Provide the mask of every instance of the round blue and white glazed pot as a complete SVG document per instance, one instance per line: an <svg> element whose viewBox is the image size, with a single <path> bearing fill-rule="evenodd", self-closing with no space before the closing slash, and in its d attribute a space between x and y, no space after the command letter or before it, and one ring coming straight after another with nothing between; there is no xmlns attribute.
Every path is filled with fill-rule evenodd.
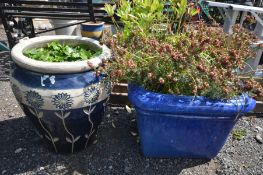
<svg viewBox="0 0 263 175"><path fill-rule="evenodd" d="M55 40L63 43L78 44L85 44L93 50L102 49L102 54L88 60L95 67L99 65L103 59L109 59L111 54L109 49L104 45L100 45L98 41L92 39L75 36L56 35L58 36L42 36L22 41L13 48L11 53L14 64L11 74L11 87L16 98L24 112L34 124L39 132L40 136L47 142L50 148L57 152L72 152L80 150L86 147L91 139L95 134L104 114L106 105L111 89L111 84L104 81L102 81L103 77L97 77L91 67L87 64L87 60L83 61L55 63L49 62L44 62L31 59L23 55L24 51L30 48L35 48L44 46L48 43Z"/></svg>

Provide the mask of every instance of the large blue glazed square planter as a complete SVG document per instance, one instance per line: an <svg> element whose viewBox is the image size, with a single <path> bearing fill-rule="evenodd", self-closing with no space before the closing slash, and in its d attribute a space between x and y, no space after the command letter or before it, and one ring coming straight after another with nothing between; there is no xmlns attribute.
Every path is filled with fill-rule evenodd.
<svg viewBox="0 0 263 175"><path fill-rule="evenodd" d="M141 149L144 156L149 157L174 157L197 158L203 158L210 159L216 156L220 151L233 127L240 117L249 111L254 109L256 102L255 100L245 95L240 96L236 99L226 101L222 100L213 100L202 97L195 97L195 99L190 96L180 96L165 94L153 93L133 84L129 84L128 89L129 98L136 110L137 121L140 138Z"/></svg>

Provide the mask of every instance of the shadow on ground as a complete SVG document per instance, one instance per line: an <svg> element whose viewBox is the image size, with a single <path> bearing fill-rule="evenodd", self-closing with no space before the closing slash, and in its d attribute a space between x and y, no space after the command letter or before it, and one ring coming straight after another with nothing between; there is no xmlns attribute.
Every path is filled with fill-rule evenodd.
<svg viewBox="0 0 263 175"><path fill-rule="evenodd" d="M53 153L46 149L46 147L42 141L35 132L33 126L28 119L22 116L14 119L6 120L0 122L0 158L0 170L6 174L75 174L146 174L178 174L184 169L200 165L206 163L208 160L188 159L164 159L144 158L140 153L138 144L135 137L130 134L130 130L133 129L130 120L133 116L122 109L118 110L109 109L110 117L105 117L103 122L99 129L97 144L91 144L86 150L73 154L66 155Z"/></svg>
<svg viewBox="0 0 263 175"><path fill-rule="evenodd" d="M12 62L10 58L10 53L8 52L1 52L0 50L0 81L8 81L9 79L10 69Z"/></svg>

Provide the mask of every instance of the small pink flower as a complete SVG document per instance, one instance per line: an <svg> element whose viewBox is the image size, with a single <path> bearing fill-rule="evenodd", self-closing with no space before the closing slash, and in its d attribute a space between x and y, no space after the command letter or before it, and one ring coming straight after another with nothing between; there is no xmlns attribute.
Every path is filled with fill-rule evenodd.
<svg viewBox="0 0 263 175"><path fill-rule="evenodd" d="M99 77L101 73L102 72L98 70L97 72L96 70L96 76Z"/></svg>
<svg viewBox="0 0 263 175"><path fill-rule="evenodd" d="M149 80L152 80L152 73L148 73L147 77L148 77Z"/></svg>
<svg viewBox="0 0 263 175"><path fill-rule="evenodd" d="M159 79L159 83L162 84L166 83L165 82L165 81L161 76Z"/></svg>
<svg viewBox="0 0 263 175"><path fill-rule="evenodd" d="M128 60L128 64L129 68L135 68L136 66L133 60L129 59L131 60Z"/></svg>
<svg viewBox="0 0 263 175"><path fill-rule="evenodd" d="M172 79L172 74L171 73L167 75L168 80L169 79Z"/></svg>
<svg viewBox="0 0 263 175"><path fill-rule="evenodd" d="M87 64L90 68L94 68L94 67L93 63L92 63L88 61Z"/></svg>

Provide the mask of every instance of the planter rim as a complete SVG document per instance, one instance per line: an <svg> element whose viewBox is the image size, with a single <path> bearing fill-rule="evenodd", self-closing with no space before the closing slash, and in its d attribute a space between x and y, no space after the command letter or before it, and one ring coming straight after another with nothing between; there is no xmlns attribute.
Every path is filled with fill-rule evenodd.
<svg viewBox="0 0 263 175"><path fill-rule="evenodd" d="M239 113L242 115L254 109L256 102L253 98L249 97L246 93L233 99L228 100L212 99L202 96L198 96L194 98L193 96L178 95L166 94L157 93L146 90L138 85L132 84L128 84L128 92L129 98L135 107L145 111L161 113L172 114L185 115L185 114L194 116L198 115L203 116L208 116L219 115L219 117L230 117Z"/></svg>
<svg viewBox="0 0 263 175"><path fill-rule="evenodd" d="M49 22L52 24L57 23L61 24L62 23L66 23L71 24L79 22L77 21L79 20L74 20L60 19L49 19Z"/></svg>
<svg viewBox="0 0 263 175"><path fill-rule="evenodd" d="M90 22L81 23L81 25L92 25L96 26L97 25L102 25L106 23L102 21L97 21L96 23L89 21Z"/></svg>
<svg viewBox="0 0 263 175"><path fill-rule="evenodd" d="M110 59L111 53L110 49L105 45L100 45L99 42L93 39L84 37L77 36L61 35L54 35L52 36L42 36L29 39L22 39L19 43L15 45L11 51L12 60L21 67L32 71L44 73L77 73L84 72L94 69L87 64L88 60L95 67L97 67L101 63L103 59ZM29 48L33 48L37 44L42 44L56 40L63 40L68 41L70 40L75 41L89 45L98 49L102 49L102 53L98 56L90 58L92 59L87 60L71 62L47 62L35 60L27 57L23 53L23 51Z"/></svg>

